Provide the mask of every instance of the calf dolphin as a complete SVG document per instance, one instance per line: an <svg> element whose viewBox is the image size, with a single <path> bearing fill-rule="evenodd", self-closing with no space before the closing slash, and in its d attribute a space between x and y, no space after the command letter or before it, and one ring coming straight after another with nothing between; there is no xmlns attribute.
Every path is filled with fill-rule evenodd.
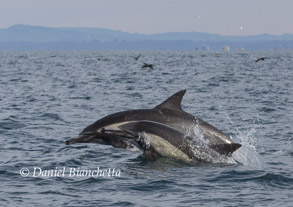
<svg viewBox="0 0 293 207"><path fill-rule="evenodd" d="M219 146L222 146L221 150L225 148L225 152L231 153L242 145L238 144L226 144L209 147L204 143L189 136L187 136L183 133L175 129L157 122L145 121L136 121L125 124L119 126L119 129L132 136L139 145L143 150L145 157L151 159L155 159L159 156L168 157L180 160L187 162L196 162L200 161L211 162L215 161L220 158L220 154L214 150L219 150Z"/></svg>
<svg viewBox="0 0 293 207"><path fill-rule="evenodd" d="M133 139L124 139L125 134L121 134L120 126L133 122L145 120L160 123L180 131L184 134L193 137L197 136L193 129L198 128L200 133L209 146L213 146L214 149L221 154L227 154L232 153L227 145L234 143L228 136L213 126L202 120L184 111L181 106L182 99L186 91L182 89L154 108L150 109L140 109L120 112L109 115L99 120L85 128L78 137L67 140L65 144L82 143L93 142L101 144L111 145L120 148L130 148L137 144L132 142Z"/></svg>

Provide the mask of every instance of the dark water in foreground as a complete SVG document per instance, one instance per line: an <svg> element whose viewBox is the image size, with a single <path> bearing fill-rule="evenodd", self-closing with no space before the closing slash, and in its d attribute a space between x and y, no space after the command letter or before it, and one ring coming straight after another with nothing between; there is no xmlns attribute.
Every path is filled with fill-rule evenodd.
<svg viewBox="0 0 293 207"><path fill-rule="evenodd" d="M0 52L0 140L0 205L7 206L169 206L293 206L293 127L293 51L241 52L243 53L157 52L118 52ZM83 128L104 116L119 111L138 108L152 108L180 89L188 89L183 101L184 110L205 120L230 135L236 141L244 145L232 156L237 162L191 165L164 158L151 162L134 152L95 144L80 144L65 146L65 139L78 135ZM120 176L87 177L69 176L70 168L89 170L116 170ZM65 176L38 176L39 170L65 170ZM154 71L140 69L144 62L156 64ZM270 58L255 64L255 59L265 56ZM29 177L21 177L20 170L26 175L26 167L30 172ZM137 61L132 58L141 53L141 58ZM34 167L37 172L33 178Z"/></svg>

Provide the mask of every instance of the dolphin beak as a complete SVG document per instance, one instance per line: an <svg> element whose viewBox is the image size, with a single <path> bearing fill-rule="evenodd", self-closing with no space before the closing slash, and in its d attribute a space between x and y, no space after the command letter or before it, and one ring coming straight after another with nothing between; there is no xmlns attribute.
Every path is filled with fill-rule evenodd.
<svg viewBox="0 0 293 207"><path fill-rule="evenodd" d="M112 145L113 147L120 148L127 148L129 144L121 137L112 135L113 134L101 133L96 132L94 133L89 133L81 134L77 137L69 139L64 143L67 145L69 145L77 143L95 143L107 145Z"/></svg>
<svg viewBox="0 0 293 207"><path fill-rule="evenodd" d="M95 136L92 134L82 134L77 137L66 140L66 145L68 145L76 143L86 143L91 142L91 141Z"/></svg>

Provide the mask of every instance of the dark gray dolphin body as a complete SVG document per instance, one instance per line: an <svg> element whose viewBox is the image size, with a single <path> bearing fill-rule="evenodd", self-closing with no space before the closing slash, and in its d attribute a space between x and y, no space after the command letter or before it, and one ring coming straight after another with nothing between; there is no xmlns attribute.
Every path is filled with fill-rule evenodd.
<svg viewBox="0 0 293 207"><path fill-rule="evenodd" d="M186 91L187 90L181 90L173 95L169 98L159 105L152 109L142 109L120 112L109 115L97 121L83 130L77 138L73 138L66 141L66 144L81 143L93 142L96 143L110 145L120 148L127 148L132 146L124 136L121 132L120 126L130 123L145 120L160 123L179 131L188 136L193 137L197 136L194 131L195 127L197 127L207 144L214 147L220 154L229 154L225 152L225 144L233 144L234 142L225 134L216 128L200 119L184 111L181 106L182 99ZM219 146L218 151L215 146Z"/></svg>
<svg viewBox="0 0 293 207"><path fill-rule="evenodd" d="M155 159L157 155L181 160L187 162L196 162L201 161L208 162L212 162L220 157L220 154L216 152L216 150L225 149L225 153L231 153L240 147L242 145L236 144L228 144L218 145L214 148L213 146L210 147L199 141L175 129L157 122L145 121L135 121L137 122L132 122L119 126L121 130L133 137L138 144L143 149L145 157L151 159Z"/></svg>

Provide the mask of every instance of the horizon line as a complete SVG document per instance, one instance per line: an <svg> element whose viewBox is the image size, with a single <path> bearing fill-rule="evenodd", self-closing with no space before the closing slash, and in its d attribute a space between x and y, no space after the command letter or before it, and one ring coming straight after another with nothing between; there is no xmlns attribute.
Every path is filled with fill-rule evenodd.
<svg viewBox="0 0 293 207"><path fill-rule="evenodd" d="M19 23L18 24L14 24L6 27L7 28L1 27L0 26L0 30L3 30L8 29L15 26L23 26L34 27L53 28L57 29L60 28L66 28L71 29L69 28L92 29L102 29L116 31L130 34L149 35L165 34L170 33L196 33L205 34L218 35L224 37L245 37L256 36L267 35L276 36L293 35L293 33L284 33L280 34L264 33L253 34L243 35L232 35L213 33L206 32L192 31L171 31L152 33L151 34L135 32L129 32L117 29L107 28L102 27L84 26L50 26L36 25Z"/></svg>

